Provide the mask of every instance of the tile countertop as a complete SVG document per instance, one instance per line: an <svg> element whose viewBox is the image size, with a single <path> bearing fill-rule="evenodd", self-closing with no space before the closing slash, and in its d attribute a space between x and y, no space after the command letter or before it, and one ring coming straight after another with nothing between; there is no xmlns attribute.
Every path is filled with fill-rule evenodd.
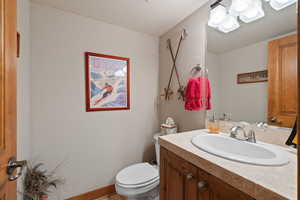
<svg viewBox="0 0 300 200"><path fill-rule="evenodd" d="M286 199L297 200L297 156L295 152L291 153L289 149L277 146L288 151L290 161L289 164L282 166L260 166L241 163L225 159L208 153L197 148L191 143L191 139L195 136L203 133L206 130L194 130L196 131L185 132L177 134L162 136L158 139L161 146L183 158L187 161L216 177L258 200L273 200Z"/></svg>

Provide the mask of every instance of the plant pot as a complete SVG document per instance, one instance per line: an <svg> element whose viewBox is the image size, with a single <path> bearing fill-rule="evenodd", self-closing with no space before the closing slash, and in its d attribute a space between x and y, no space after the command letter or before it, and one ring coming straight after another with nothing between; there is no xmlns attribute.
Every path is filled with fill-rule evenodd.
<svg viewBox="0 0 300 200"><path fill-rule="evenodd" d="M41 196L40 196L39 200L48 200L48 195L43 195Z"/></svg>

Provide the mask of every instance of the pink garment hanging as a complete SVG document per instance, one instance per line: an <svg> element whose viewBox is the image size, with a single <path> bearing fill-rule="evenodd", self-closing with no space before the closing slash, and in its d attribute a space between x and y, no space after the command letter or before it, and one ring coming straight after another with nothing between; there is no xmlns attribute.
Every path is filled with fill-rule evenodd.
<svg viewBox="0 0 300 200"><path fill-rule="evenodd" d="M189 79L188 84L186 89L185 100L185 109L188 110L209 110L212 108L211 101L211 90L210 81L205 77L195 77Z"/></svg>

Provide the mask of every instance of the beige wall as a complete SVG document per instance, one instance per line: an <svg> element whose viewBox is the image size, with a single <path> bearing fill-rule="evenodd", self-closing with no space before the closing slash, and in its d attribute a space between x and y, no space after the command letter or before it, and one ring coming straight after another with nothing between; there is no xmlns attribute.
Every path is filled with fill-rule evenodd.
<svg viewBox="0 0 300 200"><path fill-rule="evenodd" d="M59 193L49 199L61 199L79 194L114 183L114 177L119 170L130 164L147 160L154 155L153 134L159 130L157 107L158 85L158 38L129 30L81 16L32 3L31 10L31 79L32 99L31 103L32 113L32 150L33 160L45 162L48 168L53 168L60 162L64 161L57 173L66 179L66 183ZM131 90L132 94L131 101L132 106L131 111L85 112L85 80L84 55L85 51L116 55L131 58Z"/></svg>
<svg viewBox="0 0 300 200"><path fill-rule="evenodd" d="M18 160L22 160L29 159L30 155L30 86L29 88L30 82L30 34L30 21L29 23L30 15L30 5L29 0L17 0L17 12L18 16L17 21L17 29L21 36L20 50L21 56L17 60L17 154ZM23 180L19 179L18 186L18 191L22 191L22 181ZM21 195L17 198L21 199Z"/></svg>
<svg viewBox="0 0 300 200"><path fill-rule="evenodd" d="M208 10L207 6L203 6L172 29L165 34L160 39L160 83L159 81L160 89L160 93L162 94L164 89L167 85L172 65L172 59L167 48L167 44L166 42L168 38L172 39L174 51L174 53L181 33L184 27L186 29L188 34L187 38L183 41L181 50L180 51L177 63L178 70L182 81L186 85L187 79L191 76L190 73L191 69L197 64L204 66L205 62L206 36L206 29L205 31L208 15ZM205 111L184 111L184 102L177 100L177 93L171 101L160 100L160 121L165 120L167 116L173 117L178 124L180 131L196 129L205 127L204 126ZM173 91L177 92L178 86L174 75L172 87Z"/></svg>
<svg viewBox="0 0 300 200"><path fill-rule="evenodd" d="M213 112L216 112L218 115L218 113L220 109L220 105L222 100L219 98L221 98L220 89L220 64L218 55L208 52L207 51L206 58L206 66L208 70L208 76L210 80L211 84L212 92L212 101L213 109L207 113L211 116L212 116Z"/></svg>
<svg viewBox="0 0 300 200"><path fill-rule="evenodd" d="M220 109L219 113L231 113L232 119L238 121L247 121L249 122L266 121L267 116L268 86L267 82L247 84L237 84L237 74L258 71L267 69L268 50L267 45L268 41L264 41L252 45L219 55L220 71L220 85L219 89L221 98L220 105Z"/></svg>

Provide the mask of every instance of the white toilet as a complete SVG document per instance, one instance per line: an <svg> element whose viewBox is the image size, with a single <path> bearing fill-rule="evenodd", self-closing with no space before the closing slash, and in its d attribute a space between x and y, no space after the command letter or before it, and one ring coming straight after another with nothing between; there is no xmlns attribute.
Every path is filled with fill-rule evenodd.
<svg viewBox="0 0 300 200"><path fill-rule="evenodd" d="M159 149L158 138L160 134L155 134L154 136L156 155L158 166L154 166L147 163L138 163L127 167L123 169L117 174L116 179L116 185L115 183L116 192L120 195L127 197L128 200L159 200Z"/></svg>

